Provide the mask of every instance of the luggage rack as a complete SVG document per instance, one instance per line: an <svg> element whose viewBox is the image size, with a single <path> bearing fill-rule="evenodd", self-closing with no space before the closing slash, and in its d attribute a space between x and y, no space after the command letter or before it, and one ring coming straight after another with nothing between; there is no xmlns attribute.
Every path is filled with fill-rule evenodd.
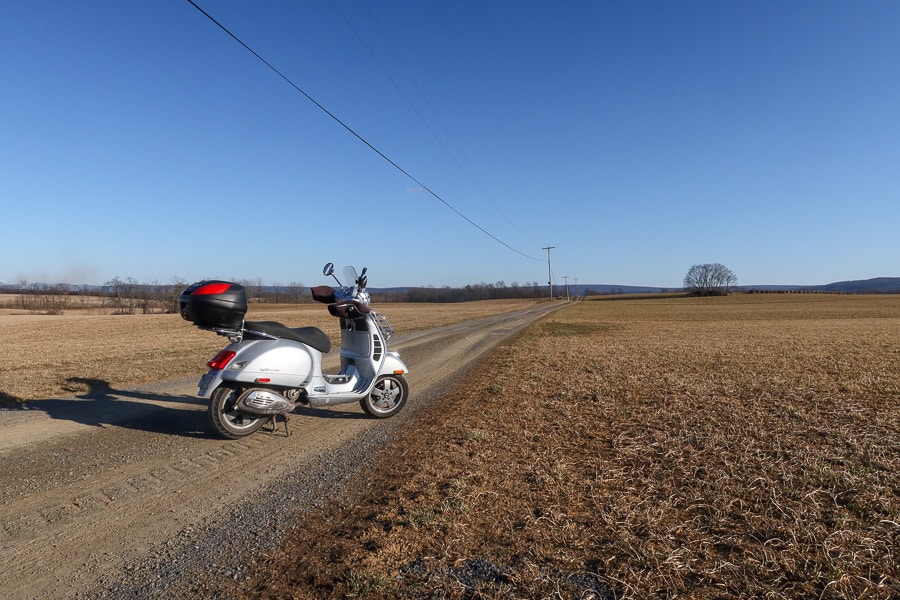
<svg viewBox="0 0 900 600"><path fill-rule="evenodd" d="M198 325L194 325L199 329L213 332L220 336L226 337L233 341L241 341L243 334L243 328L231 328L210 326Z"/></svg>
<svg viewBox="0 0 900 600"><path fill-rule="evenodd" d="M379 330L385 342L389 340L394 335L394 331L387 318L385 315L372 311L373 319Z"/></svg>

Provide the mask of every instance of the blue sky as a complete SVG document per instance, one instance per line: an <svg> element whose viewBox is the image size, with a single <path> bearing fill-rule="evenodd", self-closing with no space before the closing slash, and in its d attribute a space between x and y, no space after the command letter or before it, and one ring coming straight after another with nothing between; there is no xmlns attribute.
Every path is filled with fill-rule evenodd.
<svg viewBox="0 0 900 600"><path fill-rule="evenodd" d="M323 263L368 265L371 286L547 282L547 245L556 282L678 287L691 264L720 262L732 269L741 284L813 284L900 274L900 2L688 2L336 0L329 2L198 0L198 4L348 126L493 238L476 228L349 133L185 1L0 1L0 282L102 283L116 277L163 283L216 277L318 285Z"/></svg>

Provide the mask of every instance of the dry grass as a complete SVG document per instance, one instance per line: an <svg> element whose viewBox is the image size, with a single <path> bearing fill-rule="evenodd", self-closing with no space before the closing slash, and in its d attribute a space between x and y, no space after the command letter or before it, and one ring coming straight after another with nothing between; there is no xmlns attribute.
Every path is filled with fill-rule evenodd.
<svg viewBox="0 0 900 600"><path fill-rule="evenodd" d="M338 506L306 513L282 549L257 562L258 577L238 588L208 583L229 598L369 597L462 598L693 598L752 597L787 598L900 598L900 297L812 296L733 296L727 298L584 302L554 314L487 359L438 409L417 416L403 437L385 451Z"/></svg>
<svg viewBox="0 0 900 600"><path fill-rule="evenodd" d="M196 329L176 315L106 315L88 311L69 311L63 315L0 315L3 333L0 340L0 406L10 405L24 400L71 395L88 391L88 386L107 385L118 388L165 379L199 376L205 371L205 362L227 343L226 339L209 332ZM374 305L375 309L385 312L398 334L524 308L535 301L513 300L434 305L400 304ZM335 343L340 343L337 320L329 316L323 305L251 305L247 318L251 320L278 320L289 326L317 326L327 332Z"/></svg>

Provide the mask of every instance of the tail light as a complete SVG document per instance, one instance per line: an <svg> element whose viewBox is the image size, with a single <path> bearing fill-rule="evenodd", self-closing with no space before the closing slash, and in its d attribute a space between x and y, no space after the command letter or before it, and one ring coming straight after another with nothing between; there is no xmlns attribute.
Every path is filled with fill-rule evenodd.
<svg viewBox="0 0 900 600"><path fill-rule="evenodd" d="M236 354L236 352L229 350L222 350L210 360L206 365L212 369L219 370L223 370Z"/></svg>

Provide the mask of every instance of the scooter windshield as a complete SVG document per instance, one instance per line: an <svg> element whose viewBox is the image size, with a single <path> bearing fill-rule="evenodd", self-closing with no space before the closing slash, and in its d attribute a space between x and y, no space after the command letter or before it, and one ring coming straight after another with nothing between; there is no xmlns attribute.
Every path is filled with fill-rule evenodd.
<svg viewBox="0 0 900 600"><path fill-rule="evenodd" d="M351 287L355 285L358 278L358 274L354 266L345 266L343 270L345 285L349 286Z"/></svg>

